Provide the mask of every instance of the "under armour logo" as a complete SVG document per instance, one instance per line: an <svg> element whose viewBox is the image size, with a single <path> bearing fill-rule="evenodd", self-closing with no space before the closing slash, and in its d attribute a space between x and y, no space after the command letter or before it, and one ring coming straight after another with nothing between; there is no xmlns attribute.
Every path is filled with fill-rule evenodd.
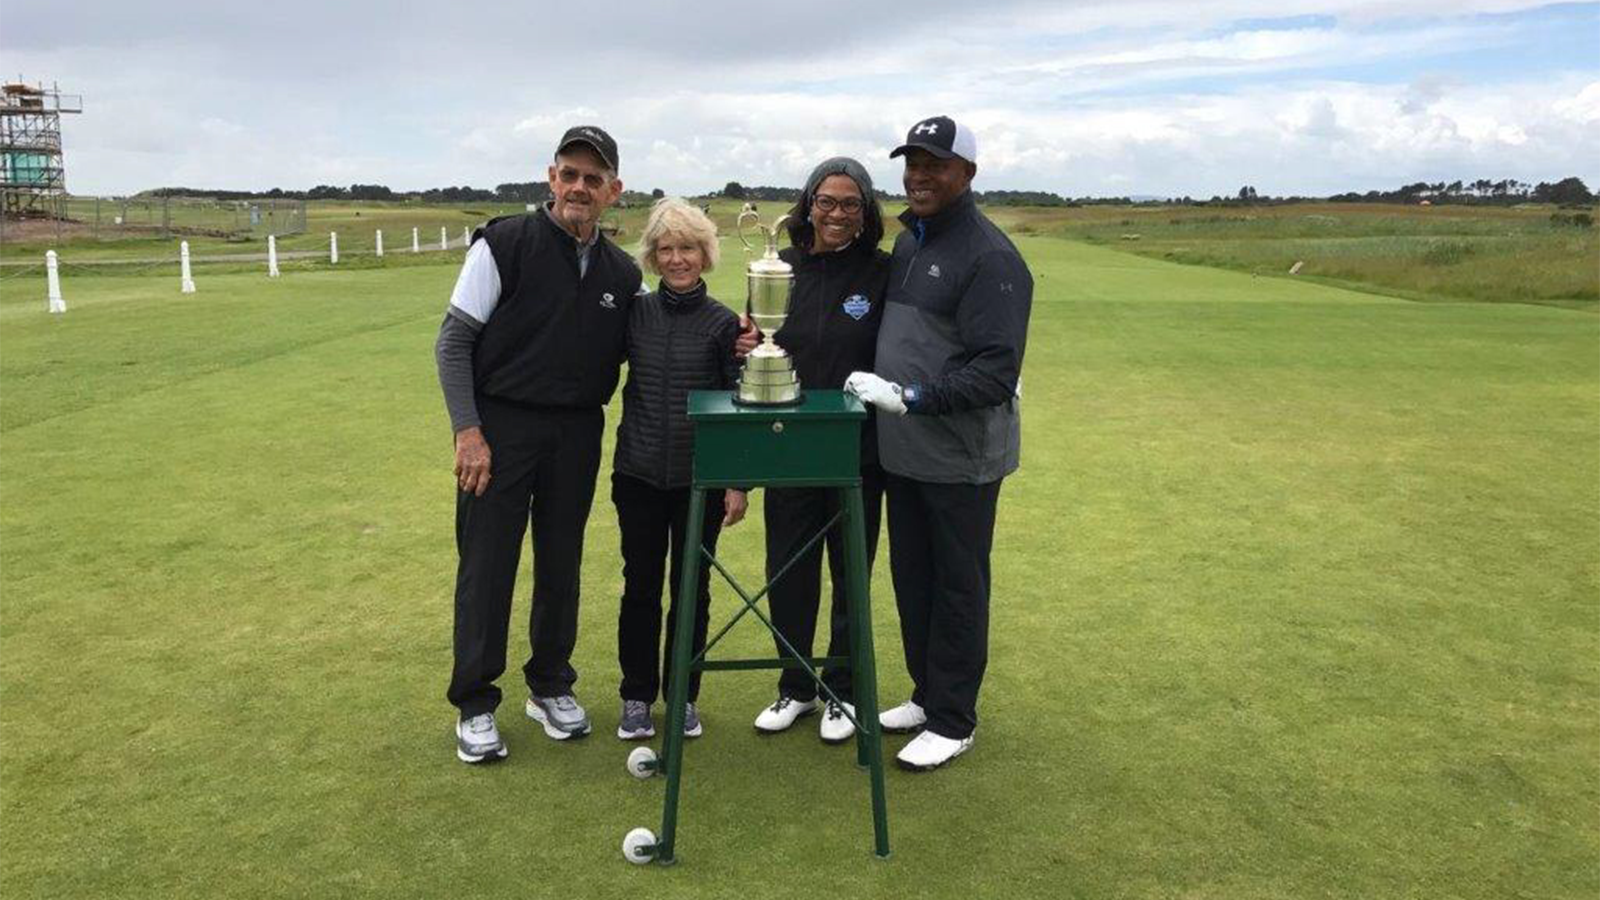
<svg viewBox="0 0 1600 900"><path fill-rule="evenodd" d="M616 309L615 299L614 295L608 292L603 294L600 301L600 305L604 308L609 309Z"/></svg>
<svg viewBox="0 0 1600 900"><path fill-rule="evenodd" d="M1000 292L1005 293L1013 293L1013 285L1009 282L1001 282L999 285Z"/></svg>
<svg viewBox="0 0 1600 900"><path fill-rule="evenodd" d="M938 122L927 122L920 123L914 127L913 133L919 135L930 135L938 133L939 127Z"/></svg>

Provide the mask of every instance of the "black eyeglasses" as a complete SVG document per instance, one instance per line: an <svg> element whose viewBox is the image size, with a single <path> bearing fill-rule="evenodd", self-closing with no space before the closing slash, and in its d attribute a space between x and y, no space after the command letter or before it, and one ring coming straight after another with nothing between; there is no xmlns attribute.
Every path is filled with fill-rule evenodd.
<svg viewBox="0 0 1600 900"><path fill-rule="evenodd" d="M818 210L824 213L831 213L837 208L848 214L854 214L860 212L864 206L863 200L858 197L848 197L841 200L828 195L816 195L813 200L813 206Z"/></svg>

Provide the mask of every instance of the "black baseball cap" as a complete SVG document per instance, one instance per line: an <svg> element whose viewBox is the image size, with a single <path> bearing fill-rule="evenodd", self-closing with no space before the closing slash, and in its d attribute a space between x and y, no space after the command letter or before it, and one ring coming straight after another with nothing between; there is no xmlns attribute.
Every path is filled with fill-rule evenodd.
<svg viewBox="0 0 1600 900"><path fill-rule="evenodd" d="M611 170L619 171L617 144L609 134L597 126L581 125L569 129L563 136L558 144L557 155L574 143L584 144L596 151Z"/></svg>
<svg viewBox="0 0 1600 900"><path fill-rule="evenodd" d="M947 116L935 116L916 123L908 132L904 143L891 152L890 158L899 157L914 148L924 150L941 159L960 158L976 164L976 140L971 131Z"/></svg>

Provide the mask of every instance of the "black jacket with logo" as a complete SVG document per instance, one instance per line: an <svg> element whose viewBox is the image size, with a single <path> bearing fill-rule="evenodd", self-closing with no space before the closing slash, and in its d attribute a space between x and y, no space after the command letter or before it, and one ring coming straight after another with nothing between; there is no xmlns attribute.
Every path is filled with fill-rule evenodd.
<svg viewBox="0 0 1600 900"><path fill-rule="evenodd" d="M970 191L930 218L919 220L907 213L901 217L907 228L895 242L886 308L877 346L877 375L917 391L906 416L883 416L878 424L882 467L896 475L929 482L986 484L1017 469L1020 452L1019 382L1031 309L1033 278L1013 243L978 210Z"/></svg>
<svg viewBox="0 0 1600 900"><path fill-rule="evenodd" d="M738 368L733 349L740 330L738 316L705 293L703 282L696 291L680 296L664 289L637 298L632 305L627 333L628 377L623 389L623 413L618 427L613 470L638 478L660 489L687 487L692 475L693 431L686 411L689 390L733 388Z"/></svg>
<svg viewBox="0 0 1600 900"><path fill-rule="evenodd" d="M836 252L812 254L793 246L780 251L780 257L794 268L794 282L787 319L773 339L792 356L802 388L839 390L852 371L873 371L879 328L882 321L891 257L876 247L854 244ZM877 443L873 416L869 416L863 428L863 462L877 464Z"/></svg>
<svg viewBox="0 0 1600 900"><path fill-rule="evenodd" d="M473 362L475 388L480 394L526 406L586 408L603 406L612 397L627 350L626 331L629 313L641 284L641 273L631 258L600 233L590 251L587 273L580 279L576 244L572 236L551 219L545 209L527 214L493 219L474 236L486 239L498 270L502 294L476 345Z"/></svg>

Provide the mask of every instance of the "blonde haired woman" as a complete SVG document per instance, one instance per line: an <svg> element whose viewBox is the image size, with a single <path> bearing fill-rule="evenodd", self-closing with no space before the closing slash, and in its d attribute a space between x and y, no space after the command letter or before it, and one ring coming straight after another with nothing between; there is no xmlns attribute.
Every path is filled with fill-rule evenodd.
<svg viewBox="0 0 1600 900"><path fill-rule="evenodd" d="M702 535L686 536L692 453L692 430L686 414L689 390L732 388L738 371L734 348L741 329L736 314L708 295L702 273L712 270L718 258L717 227L701 210L678 198L664 198L653 206L640 241L639 262L660 279L656 290L634 300L628 324L628 372L614 458L612 495L620 526L625 585L619 613L618 644L623 708L617 734L623 740L641 740L655 735L651 706L669 684L674 629L670 625L683 608L678 576L684 543L692 540L714 550L721 528L739 522L748 505L744 491L710 492ZM693 607L695 653L704 648L709 612L709 570L703 567ZM697 706L700 674L692 674L684 734L695 738L703 732ZM670 609L663 650L661 597L663 577L669 575Z"/></svg>

